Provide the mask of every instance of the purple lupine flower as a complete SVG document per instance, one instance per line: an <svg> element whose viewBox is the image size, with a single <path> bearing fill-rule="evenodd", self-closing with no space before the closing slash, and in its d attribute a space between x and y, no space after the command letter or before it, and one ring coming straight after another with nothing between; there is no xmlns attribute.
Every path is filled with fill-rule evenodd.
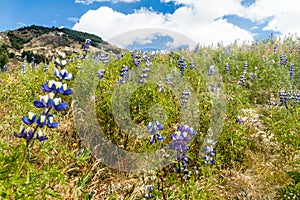
<svg viewBox="0 0 300 200"><path fill-rule="evenodd" d="M178 66L181 72L181 76L184 76L184 71L187 64L186 65L185 59L186 58L182 57L178 60Z"/></svg>
<svg viewBox="0 0 300 200"><path fill-rule="evenodd" d="M48 137L44 136L41 135L41 131L39 131L36 135L36 139L37 139L41 142L46 141L44 140L48 140Z"/></svg>
<svg viewBox="0 0 300 200"><path fill-rule="evenodd" d="M3 67L3 71L8 71L8 65L6 63Z"/></svg>
<svg viewBox="0 0 300 200"><path fill-rule="evenodd" d="M52 108L53 108L58 111L63 110L67 108L67 104L61 101L61 98L54 98L52 102Z"/></svg>
<svg viewBox="0 0 300 200"><path fill-rule="evenodd" d="M161 141L165 140L164 139L164 138L160 133L159 135L159 130L163 130L163 125L157 121L155 122L148 122L150 123L146 126L151 136L150 143L151 144L153 144L156 140Z"/></svg>
<svg viewBox="0 0 300 200"><path fill-rule="evenodd" d="M275 44L274 47L274 53L277 54L278 52L278 44Z"/></svg>
<svg viewBox="0 0 300 200"><path fill-rule="evenodd" d="M22 138L26 140L27 144L33 139L34 135L31 129L28 128L25 132L25 128L22 126L21 125L20 132L21 133L18 133L14 132L14 136L20 138Z"/></svg>
<svg viewBox="0 0 300 200"><path fill-rule="evenodd" d="M99 77L101 79L103 79L105 74L105 70L101 69L103 70L98 70L97 75L96 73L97 77Z"/></svg>
<svg viewBox="0 0 300 200"><path fill-rule="evenodd" d="M166 78L166 84L170 85L173 84L171 76L171 74L167 74L165 80Z"/></svg>
<svg viewBox="0 0 300 200"><path fill-rule="evenodd" d="M190 64L190 68L193 69L195 68L194 61L192 60Z"/></svg>
<svg viewBox="0 0 300 200"><path fill-rule="evenodd" d="M225 65L225 69L226 73L229 73L230 71L230 66L227 62Z"/></svg>
<svg viewBox="0 0 300 200"><path fill-rule="evenodd" d="M210 65L212 66L209 66L208 72L208 76L214 76L216 73L216 67L214 65Z"/></svg>
<svg viewBox="0 0 300 200"><path fill-rule="evenodd" d="M52 93L51 92L51 96L47 95L41 96L40 101L35 100L34 102L34 106L38 108L48 108L52 106L52 100L51 98L52 94L55 95Z"/></svg>
<svg viewBox="0 0 300 200"><path fill-rule="evenodd" d="M58 122L53 122L54 115L53 114L49 114L48 117L47 122L47 126L50 128L56 128L58 126Z"/></svg>
<svg viewBox="0 0 300 200"><path fill-rule="evenodd" d="M288 58L287 58L285 54L281 54L280 57L280 64L286 66Z"/></svg>
<svg viewBox="0 0 300 200"><path fill-rule="evenodd" d="M47 120L46 115L44 115L42 114L37 120L36 122L37 124L40 128L44 127L45 124L46 126Z"/></svg>
<svg viewBox="0 0 300 200"><path fill-rule="evenodd" d="M290 78L293 78L294 76L294 71L295 67L294 63L291 63L290 66L290 71L289 72Z"/></svg>
<svg viewBox="0 0 300 200"><path fill-rule="evenodd" d="M30 112L29 111L28 116L29 117L25 116L22 118L23 123L28 124L26 125L30 125L33 124L36 120L36 115L34 113Z"/></svg>
<svg viewBox="0 0 300 200"><path fill-rule="evenodd" d="M55 68L54 71L54 75L60 79L60 80L64 79L65 80L71 80L72 78L72 74L70 73L68 73L68 71L64 69L63 69L59 71L58 68Z"/></svg>

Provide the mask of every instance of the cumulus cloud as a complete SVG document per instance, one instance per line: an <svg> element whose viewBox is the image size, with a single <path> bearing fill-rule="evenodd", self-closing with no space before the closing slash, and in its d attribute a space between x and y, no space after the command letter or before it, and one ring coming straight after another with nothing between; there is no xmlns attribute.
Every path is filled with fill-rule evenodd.
<svg viewBox="0 0 300 200"><path fill-rule="evenodd" d="M95 2L109 2L114 3L123 2L128 3L137 2L141 0L75 0L75 3L79 3L87 5L91 4Z"/></svg>
<svg viewBox="0 0 300 200"><path fill-rule="evenodd" d="M266 26L261 30L279 32L284 35L291 33L300 33L300 28L298 21L300 14L298 6L298 0L258 0L249 6L241 6L241 0L212 0L208 1L200 0L160 0L162 3L173 2L178 5L183 5L170 14L159 13L149 8L142 8L130 14L126 14L116 11L109 7L101 7L96 10L90 10L85 13L74 26L73 29L89 32L99 35L105 40L109 40L113 36L130 31L147 28L158 29L163 28L184 35L201 44L208 45L222 41L225 45L237 40L244 41L253 41L254 34L250 32L256 30L256 26L249 30L245 30L228 22L223 16L230 15L236 15L252 21L258 24L262 24L266 23ZM153 32L146 35L143 31L139 33L145 37L143 38L136 36L127 39L122 42L122 45L131 44L134 40L142 43L149 42L154 37ZM77 0L75 2L89 4L95 1L108 1L106 0ZM114 0L114 2L120 1L127 2L132 2L138 0Z"/></svg>
<svg viewBox="0 0 300 200"><path fill-rule="evenodd" d="M297 0L257 0L255 3L248 7L244 7L235 13L238 14L236 15L250 19L255 22L261 23L269 21L267 25L263 30L268 30L277 31L285 35L289 33L300 33L300 27L297 19L300 19L299 1Z"/></svg>

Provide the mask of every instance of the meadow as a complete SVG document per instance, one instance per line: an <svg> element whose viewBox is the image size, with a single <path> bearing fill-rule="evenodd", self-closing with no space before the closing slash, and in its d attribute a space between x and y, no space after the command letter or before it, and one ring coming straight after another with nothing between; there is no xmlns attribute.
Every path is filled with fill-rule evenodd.
<svg viewBox="0 0 300 200"><path fill-rule="evenodd" d="M66 63L61 57L48 64L21 63L18 67L0 70L0 199L210 199L300 199L300 123L299 119L300 97L300 44L296 37L288 36L280 40L273 38L248 44L220 45L216 47L199 47L193 51L181 50L169 52L147 52L139 51L123 52L122 56L114 57L89 53L85 56L72 55Z"/></svg>

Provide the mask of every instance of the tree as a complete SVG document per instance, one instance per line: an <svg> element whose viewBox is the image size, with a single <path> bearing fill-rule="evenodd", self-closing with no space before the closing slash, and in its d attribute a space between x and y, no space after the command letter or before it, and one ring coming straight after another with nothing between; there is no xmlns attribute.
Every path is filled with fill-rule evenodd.
<svg viewBox="0 0 300 200"><path fill-rule="evenodd" d="M9 59L8 58L8 53L7 46L4 44L3 43L0 47L0 68L2 69L4 65L8 63Z"/></svg>

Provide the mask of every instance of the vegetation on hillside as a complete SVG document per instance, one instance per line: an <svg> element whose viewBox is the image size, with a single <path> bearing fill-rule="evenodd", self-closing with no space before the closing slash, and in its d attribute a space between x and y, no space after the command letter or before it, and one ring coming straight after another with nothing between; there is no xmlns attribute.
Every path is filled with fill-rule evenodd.
<svg viewBox="0 0 300 200"><path fill-rule="evenodd" d="M74 76L68 83L68 87L74 90L73 96L64 97L64 101L70 106L55 114L54 118L60 125L55 129L40 128L49 139L41 143L37 140L31 147L26 162L22 158L27 140L20 140L13 135L24 123L24 115L28 118L28 112L41 113L32 102L38 101L40 106L46 100L40 97L45 91L54 90L65 92L63 85L49 81L58 76L53 74L56 67L54 63L49 64L49 70L44 70L43 65L25 72L17 71L0 73L0 116L3 116L0 122L0 197L6 199L165 199L300 199L300 128L299 117L300 101L299 68L300 62L299 41L293 38L285 38L283 42L272 38L263 42L257 42L252 45L240 45L220 46L215 48L199 47L196 52L182 51L167 53L156 53L137 51L127 53L118 58L109 58L88 54L80 58L73 56L70 62L62 67ZM169 164L158 169L159 161L165 157L171 158ZM225 99L221 102L215 101L224 91ZM147 157L152 152L158 152L156 157ZM219 124L223 125L220 130L212 128ZM142 159L132 159L137 155L143 155ZM142 169L146 170L135 173L134 169ZM124 172L117 169L132 169ZM156 151L164 147L166 151ZM223 102L226 108L223 114ZM155 170L148 170L151 165ZM101 129L105 137L98 137L102 135Z"/></svg>

